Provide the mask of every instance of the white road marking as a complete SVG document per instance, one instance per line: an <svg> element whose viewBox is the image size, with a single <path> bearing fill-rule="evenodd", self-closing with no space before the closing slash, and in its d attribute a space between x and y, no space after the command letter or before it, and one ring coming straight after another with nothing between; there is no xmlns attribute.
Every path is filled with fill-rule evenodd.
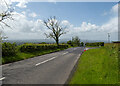
<svg viewBox="0 0 120 86"><path fill-rule="evenodd" d="M68 53L69 52L65 52L65 53L62 54L64 55Z"/></svg>
<svg viewBox="0 0 120 86"><path fill-rule="evenodd" d="M56 58L57 57L53 57L49 59L42 62L36 64L35 66L37 66L47 62Z"/></svg>
<svg viewBox="0 0 120 86"><path fill-rule="evenodd" d="M0 81L5 79L5 77L2 77L1 79L0 77Z"/></svg>

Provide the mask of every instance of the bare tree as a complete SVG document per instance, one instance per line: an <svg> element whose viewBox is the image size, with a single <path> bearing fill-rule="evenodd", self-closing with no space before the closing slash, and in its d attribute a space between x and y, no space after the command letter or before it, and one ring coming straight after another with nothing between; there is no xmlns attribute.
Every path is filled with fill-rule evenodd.
<svg viewBox="0 0 120 86"><path fill-rule="evenodd" d="M64 27L62 26L60 21L57 20L55 16L51 17L46 20L44 20L44 23L46 27L50 30L51 30L51 32L47 34L46 32L45 34L47 38L49 37L52 38L56 41L57 46L58 44L59 46L59 39L61 35L66 34L65 30L67 27L66 26Z"/></svg>
<svg viewBox="0 0 120 86"><path fill-rule="evenodd" d="M3 31L2 30L3 29L4 29L4 28L3 24L4 25L10 28L11 28L10 25L5 22L6 19L13 20L14 20L12 17L12 13L14 9L9 5L7 4L5 0L2 1L2 0L1 1L3 5L4 3L6 10L3 10L0 14L0 27L3 28L1 30L0 33L0 40L8 38L3 36L2 35Z"/></svg>
<svg viewBox="0 0 120 86"><path fill-rule="evenodd" d="M3 23L5 26L10 27L7 23L3 20L10 19L10 20L15 20L12 18L12 13L14 9L6 3L6 1L4 0L5 7L8 8L1 13L0 13L0 24L2 28L4 27L2 26ZM1 24L2 23L2 24Z"/></svg>

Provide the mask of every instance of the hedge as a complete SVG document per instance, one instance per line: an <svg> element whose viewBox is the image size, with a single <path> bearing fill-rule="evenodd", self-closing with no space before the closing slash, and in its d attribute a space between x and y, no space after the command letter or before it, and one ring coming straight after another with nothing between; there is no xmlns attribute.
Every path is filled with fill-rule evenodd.
<svg viewBox="0 0 120 86"><path fill-rule="evenodd" d="M93 43L87 43L84 45L89 46L104 46L104 42L97 42Z"/></svg>
<svg viewBox="0 0 120 86"><path fill-rule="evenodd" d="M21 44L20 51L23 52L31 52L40 51L49 50L53 50L59 48L68 48L68 45L66 44L61 44L58 46L55 44L23 44L22 46Z"/></svg>
<svg viewBox="0 0 120 86"><path fill-rule="evenodd" d="M4 42L6 43L2 43L2 56L11 56L16 55L16 51L17 53L16 48L16 44L15 43L11 44L12 43Z"/></svg>

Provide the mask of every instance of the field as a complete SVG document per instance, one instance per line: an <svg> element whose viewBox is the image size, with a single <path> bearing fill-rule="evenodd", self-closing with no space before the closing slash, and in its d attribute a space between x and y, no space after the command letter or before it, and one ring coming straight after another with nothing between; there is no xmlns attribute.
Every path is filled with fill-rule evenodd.
<svg viewBox="0 0 120 86"><path fill-rule="evenodd" d="M92 49L89 50L84 52L82 56L80 57L77 68L69 84L118 84L120 82L118 78L119 69L118 66L119 68L118 59L118 54L120 54L120 46L118 49L118 44L105 44L105 46L100 48Z"/></svg>

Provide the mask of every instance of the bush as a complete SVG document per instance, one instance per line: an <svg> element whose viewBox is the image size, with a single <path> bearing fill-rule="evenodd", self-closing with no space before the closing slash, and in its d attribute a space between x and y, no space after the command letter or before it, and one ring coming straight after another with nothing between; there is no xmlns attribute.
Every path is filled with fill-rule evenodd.
<svg viewBox="0 0 120 86"><path fill-rule="evenodd" d="M67 44L71 46L73 46L73 44L71 40L66 42L68 43Z"/></svg>
<svg viewBox="0 0 120 86"><path fill-rule="evenodd" d="M23 52L32 52L39 51L52 50L59 48L67 48L69 46L66 44L61 44L58 46L55 44L24 44L20 47L20 51Z"/></svg>
<svg viewBox="0 0 120 86"><path fill-rule="evenodd" d="M2 56L12 56L16 55L16 44L14 42L13 44L5 42L5 43L2 44Z"/></svg>
<svg viewBox="0 0 120 86"><path fill-rule="evenodd" d="M84 46L84 44L85 43L81 42L81 46Z"/></svg>

